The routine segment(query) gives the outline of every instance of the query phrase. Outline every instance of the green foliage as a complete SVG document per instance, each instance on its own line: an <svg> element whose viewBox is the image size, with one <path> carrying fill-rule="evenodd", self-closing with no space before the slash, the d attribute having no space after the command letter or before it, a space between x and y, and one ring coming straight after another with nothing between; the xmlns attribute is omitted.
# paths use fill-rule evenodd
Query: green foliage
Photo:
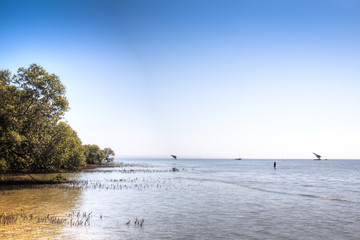
<svg viewBox="0 0 360 240"><path fill-rule="evenodd" d="M87 144L89 145L84 145L85 152L86 162L90 164L94 164L98 162L100 165L102 161L105 157L105 154L103 150L101 150L99 146L95 145L96 144L91 145Z"/></svg>
<svg viewBox="0 0 360 240"><path fill-rule="evenodd" d="M115 155L115 152L110 148L106 148L103 150L105 154L105 156L104 160L108 162L112 161L115 159L112 157L110 157Z"/></svg>
<svg viewBox="0 0 360 240"><path fill-rule="evenodd" d="M104 160L112 162L115 152L109 148L102 150L96 145L87 145L83 146L76 132L66 123L61 121L64 114L69 108L67 100L65 96L65 88L60 81L59 77L54 74L50 74L41 67L33 63L28 69L20 68L13 76L9 70L0 70L0 174L7 172L13 172L32 173L41 172L45 173L50 172L56 172L62 169L67 170L79 170L84 167L88 163L100 163Z"/></svg>
<svg viewBox="0 0 360 240"><path fill-rule="evenodd" d="M7 169L7 164L4 158L1 158L0 161L0 177L1 175L1 174L5 173Z"/></svg>
<svg viewBox="0 0 360 240"><path fill-rule="evenodd" d="M110 148L106 148L103 150L100 149L100 147L94 144L92 145L84 145L84 150L87 164L93 164L97 163L101 164L103 160L108 162L113 161L114 158L110 156L114 156L115 154L115 152Z"/></svg>
<svg viewBox="0 0 360 240"><path fill-rule="evenodd" d="M20 68L16 74L12 76L9 71L0 71L1 84L0 93L0 105L1 103L0 118L1 125L0 134L0 144L1 142L0 156L6 159L8 165L11 171L20 172L48 171L48 163L42 161L41 156L44 149L50 141L51 137L51 133L58 122L68 108L68 102L65 96L65 88L61 83L58 76L48 73L40 66L33 64L28 69Z"/></svg>
<svg viewBox="0 0 360 240"><path fill-rule="evenodd" d="M55 171L59 169L74 170L79 170L86 165L85 161L84 150L81 141L74 130L65 122L59 122L52 130L49 134L48 137L49 142L44 146L43 150L38 157L39 168L42 168L43 164L47 164L46 167L45 172L51 172Z"/></svg>
<svg viewBox="0 0 360 240"><path fill-rule="evenodd" d="M17 74L13 75L7 70L0 70L0 172L7 170L11 172L24 172L28 173L37 172L53 172L62 169L73 170L77 170L85 166L85 158L81 142L76 133L67 123L60 122L65 112L69 109L68 102L65 96L65 88L61 83L59 77L54 74L49 74L41 67L33 63L29 68L19 68Z"/></svg>

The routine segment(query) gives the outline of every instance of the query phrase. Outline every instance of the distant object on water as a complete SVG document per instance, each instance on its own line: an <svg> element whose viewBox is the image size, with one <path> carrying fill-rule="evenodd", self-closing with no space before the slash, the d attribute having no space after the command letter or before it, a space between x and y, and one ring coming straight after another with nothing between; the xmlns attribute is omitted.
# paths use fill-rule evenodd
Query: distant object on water
<svg viewBox="0 0 360 240"><path fill-rule="evenodd" d="M175 155L170 155L176 160L177 160L177 156Z"/></svg>
<svg viewBox="0 0 360 240"><path fill-rule="evenodd" d="M235 160L242 160L242 158L238 157L240 158L236 158Z"/></svg>
<svg viewBox="0 0 360 240"><path fill-rule="evenodd" d="M275 170L276 168L276 161L274 161L273 166Z"/></svg>
<svg viewBox="0 0 360 240"><path fill-rule="evenodd" d="M321 156L313 152L313 153L316 157L317 158L313 160L321 160Z"/></svg>

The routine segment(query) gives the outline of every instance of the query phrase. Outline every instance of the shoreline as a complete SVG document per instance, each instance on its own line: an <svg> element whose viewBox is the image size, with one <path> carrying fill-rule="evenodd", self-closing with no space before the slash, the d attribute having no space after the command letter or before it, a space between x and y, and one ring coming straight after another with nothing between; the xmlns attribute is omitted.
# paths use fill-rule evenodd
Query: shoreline
<svg viewBox="0 0 360 240"><path fill-rule="evenodd" d="M111 163L95 164L89 164L84 168L77 172L69 172L63 171L65 172L43 173L7 173L2 175L2 179L0 179L0 186L26 185L34 185L53 184L57 184L68 183L69 179L73 173L77 173L93 171L100 168L124 167L130 164L119 163L109 162Z"/></svg>

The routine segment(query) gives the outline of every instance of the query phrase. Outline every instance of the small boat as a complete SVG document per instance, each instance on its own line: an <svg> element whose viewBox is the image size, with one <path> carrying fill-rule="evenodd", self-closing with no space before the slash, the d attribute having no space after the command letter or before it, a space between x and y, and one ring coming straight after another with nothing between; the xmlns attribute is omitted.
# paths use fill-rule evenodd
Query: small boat
<svg viewBox="0 0 360 240"><path fill-rule="evenodd" d="M177 160L177 156L175 155L170 155L176 160Z"/></svg>
<svg viewBox="0 0 360 240"><path fill-rule="evenodd" d="M313 152L313 153L316 157L317 158L313 160L321 160L321 156Z"/></svg>
<svg viewBox="0 0 360 240"><path fill-rule="evenodd" d="M242 160L242 158L237 158L234 160Z"/></svg>

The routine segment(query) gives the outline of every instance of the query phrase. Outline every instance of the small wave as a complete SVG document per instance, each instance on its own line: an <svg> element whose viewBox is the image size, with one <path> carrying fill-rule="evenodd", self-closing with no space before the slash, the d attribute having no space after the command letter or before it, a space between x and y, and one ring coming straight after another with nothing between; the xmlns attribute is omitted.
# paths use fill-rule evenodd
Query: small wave
<svg viewBox="0 0 360 240"><path fill-rule="evenodd" d="M318 198L320 197L315 195L309 194L295 194L297 195L305 197L314 198Z"/></svg>
<svg viewBox="0 0 360 240"><path fill-rule="evenodd" d="M339 198L328 196L323 196L321 197L327 200L340 201L349 202L347 200Z"/></svg>

